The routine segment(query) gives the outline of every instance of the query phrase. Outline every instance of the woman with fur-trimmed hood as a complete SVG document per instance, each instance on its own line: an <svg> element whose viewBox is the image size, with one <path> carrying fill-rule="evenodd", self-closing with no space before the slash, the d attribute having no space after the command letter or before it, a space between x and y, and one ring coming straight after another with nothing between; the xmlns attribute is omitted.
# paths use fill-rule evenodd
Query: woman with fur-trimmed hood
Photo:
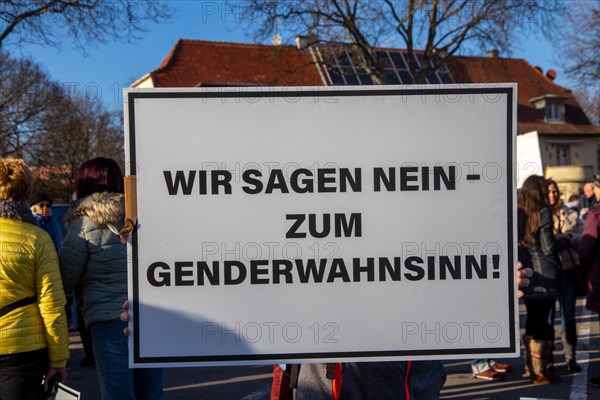
<svg viewBox="0 0 600 400"><path fill-rule="evenodd" d="M82 286L82 311L85 323L91 332L97 372L103 399L133 399L154 400L163 399L162 388L162 369L129 369L127 339L123 334L126 323L120 321L121 308L127 297L127 259L126 246L121 243L118 233L123 226L124 214L123 176L117 163L111 159L99 157L86 162L81 166L76 181L76 202L68 213L66 219L69 226L59 254L61 272L65 289L70 292L79 282Z"/></svg>
<svg viewBox="0 0 600 400"><path fill-rule="evenodd" d="M69 357L68 336L65 308L66 302L61 279L56 251L49 235L39 227L29 208L24 202L29 195L31 176L29 169L22 159L0 159L0 256L0 400L40 399L43 394L42 381L45 375L44 387L55 374L63 383L67 377L66 364Z"/></svg>

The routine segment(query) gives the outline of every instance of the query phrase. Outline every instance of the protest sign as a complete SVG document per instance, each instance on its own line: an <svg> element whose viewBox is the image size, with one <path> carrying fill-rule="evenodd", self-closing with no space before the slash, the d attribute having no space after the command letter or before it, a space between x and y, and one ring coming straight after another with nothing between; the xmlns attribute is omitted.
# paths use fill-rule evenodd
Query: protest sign
<svg viewBox="0 0 600 400"><path fill-rule="evenodd" d="M517 166L516 170L517 176L517 188L520 189L528 176L535 175L539 175L544 176L544 172L541 157L539 139L537 130L523 134L517 136L516 149L517 153Z"/></svg>
<svg viewBox="0 0 600 400"><path fill-rule="evenodd" d="M80 400L81 396L80 392L72 388L61 383L58 383L58 387L57 392L54 398L54 400Z"/></svg>
<svg viewBox="0 0 600 400"><path fill-rule="evenodd" d="M129 242L130 296L133 314L131 360L133 366L227 365L287 362L318 362L480 357L486 355L506 356L518 354L515 273L515 187L512 175L515 147L516 84L483 85L303 88L261 88L130 89L126 93L126 138L127 174L136 175L138 228Z"/></svg>

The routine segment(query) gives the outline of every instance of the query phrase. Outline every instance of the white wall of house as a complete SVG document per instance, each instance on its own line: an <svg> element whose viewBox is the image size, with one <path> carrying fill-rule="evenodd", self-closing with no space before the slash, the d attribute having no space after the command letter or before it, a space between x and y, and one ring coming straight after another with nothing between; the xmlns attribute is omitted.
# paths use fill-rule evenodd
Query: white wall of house
<svg viewBox="0 0 600 400"><path fill-rule="evenodd" d="M563 137L549 136L540 135L540 151L542 158L542 164L545 166L561 166L568 165L585 166L589 167L594 171L598 171L598 146L596 136L584 137L571 137L567 138Z"/></svg>
<svg viewBox="0 0 600 400"><path fill-rule="evenodd" d="M132 85L132 87L139 88L154 88L153 78L149 75L151 74L147 74L135 81Z"/></svg>
<svg viewBox="0 0 600 400"><path fill-rule="evenodd" d="M583 136L570 138L551 136L539 136L541 154L545 172L545 177L554 179L558 184L562 195L563 201L567 201L572 194L579 194L583 183L590 178L598 169L598 140L596 136L584 137Z"/></svg>

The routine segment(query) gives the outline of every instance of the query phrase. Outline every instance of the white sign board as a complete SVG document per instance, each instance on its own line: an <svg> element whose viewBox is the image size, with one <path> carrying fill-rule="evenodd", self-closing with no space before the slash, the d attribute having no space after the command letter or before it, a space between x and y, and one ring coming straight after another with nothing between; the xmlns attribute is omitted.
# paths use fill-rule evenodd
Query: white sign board
<svg viewBox="0 0 600 400"><path fill-rule="evenodd" d="M539 175L544 176L544 172L542 164L538 133L537 131L533 131L517 136L517 184L517 188L520 189L528 176L535 175Z"/></svg>
<svg viewBox="0 0 600 400"><path fill-rule="evenodd" d="M314 362L461 358L488 355L505 356L518 354L515 272L514 182L511 178L514 155L516 84L412 87L153 89L126 92L126 145L128 174L136 174L138 227L130 242L130 297L133 315L130 363L135 366L226 365L289 362Z"/></svg>
<svg viewBox="0 0 600 400"><path fill-rule="evenodd" d="M54 398L54 400L80 400L81 396L80 392L72 388L61 383L58 383L58 389L56 394Z"/></svg>

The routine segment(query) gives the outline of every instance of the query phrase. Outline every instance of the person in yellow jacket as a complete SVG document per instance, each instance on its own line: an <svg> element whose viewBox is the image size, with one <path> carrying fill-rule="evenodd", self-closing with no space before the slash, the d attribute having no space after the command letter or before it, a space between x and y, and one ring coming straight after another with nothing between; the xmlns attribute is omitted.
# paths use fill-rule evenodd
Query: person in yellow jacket
<svg viewBox="0 0 600 400"><path fill-rule="evenodd" d="M50 379L57 376L62 383L67 378L66 363L69 357L68 334L65 310L65 299L56 251L49 235L38 226L29 208L24 202L28 197L31 181L31 174L26 164L21 159L0 159L0 400L41 399Z"/></svg>

